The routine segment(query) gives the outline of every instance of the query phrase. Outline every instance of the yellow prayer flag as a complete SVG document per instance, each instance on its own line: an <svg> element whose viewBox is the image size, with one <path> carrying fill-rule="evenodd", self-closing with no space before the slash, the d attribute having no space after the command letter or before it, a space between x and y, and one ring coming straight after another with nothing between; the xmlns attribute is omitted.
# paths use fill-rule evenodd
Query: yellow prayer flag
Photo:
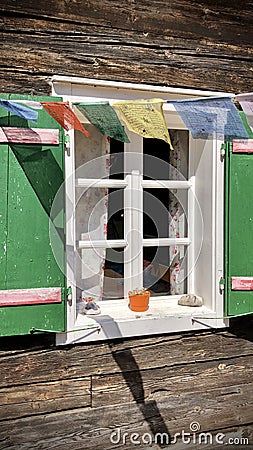
<svg viewBox="0 0 253 450"><path fill-rule="evenodd" d="M166 125L162 107L163 103L163 99L151 99L147 100L142 100L126 101L114 102L112 105L115 109L128 128L130 130L146 138L162 139L170 145L171 149L173 149L168 130Z"/></svg>

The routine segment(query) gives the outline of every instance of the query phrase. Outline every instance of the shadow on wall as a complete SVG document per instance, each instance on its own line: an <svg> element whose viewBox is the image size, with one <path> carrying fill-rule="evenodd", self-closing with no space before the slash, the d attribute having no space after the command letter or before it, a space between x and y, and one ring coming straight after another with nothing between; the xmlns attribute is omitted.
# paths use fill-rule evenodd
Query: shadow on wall
<svg viewBox="0 0 253 450"><path fill-rule="evenodd" d="M64 180L63 176L63 172L59 165L55 159L50 148L44 149L39 145L13 145L12 143L11 148L16 158L38 199L49 217L50 215L52 204L56 194L62 185Z"/></svg>

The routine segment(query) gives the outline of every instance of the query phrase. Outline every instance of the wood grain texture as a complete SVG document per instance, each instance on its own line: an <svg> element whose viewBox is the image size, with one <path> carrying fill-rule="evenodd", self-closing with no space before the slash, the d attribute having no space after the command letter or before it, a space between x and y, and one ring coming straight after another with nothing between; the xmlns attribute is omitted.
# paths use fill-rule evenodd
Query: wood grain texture
<svg viewBox="0 0 253 450"><path fill-rule="evenodd" d="M48 382L26 385L18 385L8 388L0 389L0 421L20 417L30 416L64 410L91 406L91 381L89 377L84 378L67 380L61 380L53 382Z"/></svg>
<svg viewBox="0 0 253 450"><path fill-rule="evenodd" d="M40 2L34 3L28 0L21 2L8 0L0 5L2 12L1 30L3 46L1 55L1 91L13 91L18 88L23 92L38 93L50 93L49 79L53 74L90 77L101 79L190 87L224 91L243 92L252 90L253 83L252 54L252 1L243 1L243 5L233 1L220 4L209 1L194 1L178 0L172 3L157 0L137 2L133 0L123 2L106 0L103 4L97 0L86 2L80 0L73 2L60 0L56 2L50 1L46 7Z"/></svg>
<svg viewBox="0 0 253 450"><path fill-rule="evenodd" d="M111 449L117 447L110 442L110 435L115 430L120 429L121 433L130 433L137 432L141 435L149 433L153 436L159 433L165 433L172 437L175 433L183 431L189 432L190 423L194 421L200 424L202 432L209 431L213 433L232 428L240 429L245 433L253 429L250 425L252 418L252 384L238 387L235 385L230 387L203 392L197 396L194 392L165 396L158 401L152 401L137 405L133 403L124 404L117 407L108 405L102 408L89 408L51 414L43 416L35 416L1 423L0 435L1 449L17 450L38 449L43 450L60 449L64 450L85 449ZM133 444L127 439L127 449L133 449ZM117 448L125 448L121 441ZM145 444L137 448L147 449L147 445ZM228 415L228 401L230 406ZM196 448L196 445L189 448Z"/></svg>
<svg viewBox="0 0 253 450"><path fill-rule="evenodd" d="M141 371L141 374L137 371L130 372L126 375L125 373L92 377L92 403L93 407L97 407L115 404L120 404L134 401L139 402L162 399L165 395L175 395L179 393L195 392L196 398L207 389L207 379L208 381L208 390L220 388L228 388L236 382L237 386L246 384L252 378L253 372L253 356L246 359L242 358L227 359L223 361L218 361L206 362L203 367L202 363L188 364L185 366L178 366L177 370L173 367L166 367Z"/></svg>
<svg viewBox="0 0 253 450"><path fill-rule="evenodd" d="M46 341L39 343L38 336L27 338L12 340L0 339L0 368L1 372L0 387L0 450L44 450L59 449L63 450L88 449L107 450L115 448L134 449L128 437L124 445L110 443L110 434L119 427L122 433L152 434L167 433L169 437L184 429L187 433L191 422L198 421L202 432L224 433L226 439L233 437L247 438L253 443L252 388L252 360L253 354L252 331L252 317L244 318L235 321L230 331L192 333L126 340L108 343L88 344L55 348ZM186 446L193 449L209 449L210 445L192 443ZM147 444L141 443L138 448L147 450ZM153 443L152 448L158 450L161 446ZM214 443L211 448L221 448Z"/></svg>
<svg viewBox="0 0 253 450"><path fill-rule="evenodd" d="M216 40L221 38L220 29L224 28L223 37L231 38L231 27L233 27L234 37L243 41L249 42L248 30L242 28L242 21L252 23L252 0L244 0L240 2L226 0L220 5L209 0L177 0L173 3L160 0L144 0L140 2L133 0L115 1L106 0L102 3L97 0L89 0L89 2L65 0L49 0L46 4L29 0L23 2L7 0L2 3L1 8L4 12L13 15L31 16L36 19L42 17L52 20L72 22L91 26L96 25L102 27L113 28L125 30L134 30L140 32L151 32L165 37L169 34L178 35L184 38L189 37L199 37L205 35ZM195 27L191 29L190 23L195 23Z"/></svg>
<svg viewBox="0 0 253 450"><path fill-rule="evenodd" d="M0 387L12 386L19 379L19 384L35 382L50 381L94 375L112 374L121 372L126 373L138 370L152 369L162 367L176 367L191 363L204 363L211 360L224 362L225 358L244 356L246 357L253 354L253 348L251 342L236 337L227 333L215 335L209 332L194 336L180 335L159 337L129 341L122 343L102 343L98 345L87 345L73 346L66 349L60 348L56 349L32 350L15 354L2 354L0 361Z"/></svg>

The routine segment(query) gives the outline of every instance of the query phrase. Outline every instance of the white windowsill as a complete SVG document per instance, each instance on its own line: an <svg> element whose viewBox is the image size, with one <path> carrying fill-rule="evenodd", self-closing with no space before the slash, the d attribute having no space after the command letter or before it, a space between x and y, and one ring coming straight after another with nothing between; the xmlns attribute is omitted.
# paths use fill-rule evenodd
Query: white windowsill
<svg viewBox="0 0 253 450"><path fill-rule="evenodd" d="M181 306L177 303L180 296L173 296L169 297L154 297L150 301L149 309L145 312L134 312L129 309L127 300L107 300L98 302L101 310L100 314L92 316L87 316L78 312L74 329L69 332L57 336L57 344L90 342L127 337L133 337L174 332L206 329L210 328L218 328L227 326L224 320L217 317L216 313L210 309L204 306L198 307L193 307Z"/></svg>
<svg viewBox="0 0 253 450"><path fill-rule="evenodd" d="M179 296L157 296L150 299L149 308L146 312L133 312L128 306L128 299L116 300L107 300L96 302L98 303L102 312L96 317L109 316L116 320L127 320L131 319L167 317L168 315L179 316L187 316L197 314L206 314L212 312L212 311L204 306L200 307L190 307L178 305L178 299L182 296L178 295ZM78 313L78 321L82 320L83 314Z"/></svg>

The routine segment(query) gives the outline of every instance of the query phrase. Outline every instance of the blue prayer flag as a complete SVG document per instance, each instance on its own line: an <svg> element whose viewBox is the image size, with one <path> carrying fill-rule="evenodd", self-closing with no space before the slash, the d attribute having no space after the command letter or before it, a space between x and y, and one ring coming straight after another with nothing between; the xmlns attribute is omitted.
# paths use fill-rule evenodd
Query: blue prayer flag
<svg viewBox="0 0 253 450"><path fill-rule="evenodd" d="M0 99L0 106L10 112L22 118L30 121L34 123L36 123L38 119L38 111L29 108L11 101Z"/></svg>
<svg viewBox="0 0 253 450"><path fill-rule="evenodd" d="M225 137L247 139L248 135L238 111L231 98L225 97L215 97L211 98L205 98L182 100L168 100L168 103L172 103L177 111L180 115L187 128L191 131L193 138L198 139L212 139L216 132L216 138L223 138Z"/></svg>

